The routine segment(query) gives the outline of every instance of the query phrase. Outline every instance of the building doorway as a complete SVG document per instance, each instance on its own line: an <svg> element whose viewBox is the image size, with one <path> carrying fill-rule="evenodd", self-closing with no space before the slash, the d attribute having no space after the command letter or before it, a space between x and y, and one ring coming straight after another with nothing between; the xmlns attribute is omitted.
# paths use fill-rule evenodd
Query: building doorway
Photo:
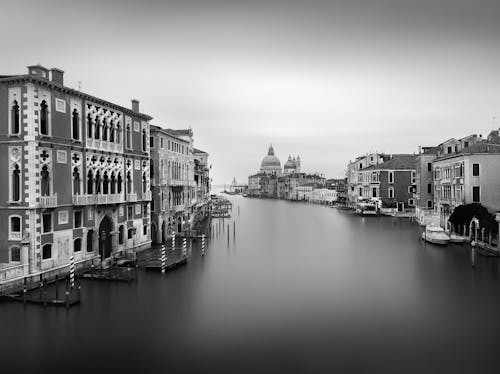
<svg viewBox="0 0 500 374"><path fill-rule="evenodd" d="M162 233L161 237L162 239L162 243L166 241L167 239L167 233L166 222L164 221L163 220L161 232Z"/></svg>
<svg viewBox="0 0 500 374"><path fill-rule="evenodd" d="M397 211L400 212L404 212L404 203L402 202L397 202Z"/></svg>
<svg viewBox="0 0 500 374"><path fill-rule="evenodd" d="M104 216L104 217L101 221L99 228L99 253L102 260L111 256L112 250L112 238L111 234L112 228L112 221L108 216Z"/></svg>
<svg viewBox="0 0 500 374"><path fill-rule="evenodd" d="M155 223L152 223L151 226L151 237L152 243L157 243L157 231Z"/></svg>

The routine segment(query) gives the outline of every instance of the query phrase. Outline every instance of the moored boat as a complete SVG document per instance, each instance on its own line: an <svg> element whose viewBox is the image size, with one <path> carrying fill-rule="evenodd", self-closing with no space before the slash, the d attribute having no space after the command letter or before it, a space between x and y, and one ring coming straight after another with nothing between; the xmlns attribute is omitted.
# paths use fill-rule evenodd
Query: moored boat
<svg viewBox="0 0 500 374"><path fill-rule="evenodd" d="M422 239L433 244L446 245L448 244L450 240L450 236L445 233L444 229L438 226L426 226L425 230L422 234Z"/></svg>
<svg viewBox="0 0 500 374"><path fill-rule="evenodd" d="M463 236L461 236L453 233L451 234L450 235L450 242L457 243L464 243L468 241L468 238Z"/></svg>

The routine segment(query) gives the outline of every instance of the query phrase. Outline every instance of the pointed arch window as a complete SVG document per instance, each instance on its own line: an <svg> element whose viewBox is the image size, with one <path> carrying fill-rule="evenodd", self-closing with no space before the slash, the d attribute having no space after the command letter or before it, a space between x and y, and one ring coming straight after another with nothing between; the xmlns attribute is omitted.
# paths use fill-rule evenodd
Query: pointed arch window
<svg viewBox="0 0 500 374"><path fill-rule="evenodd" d="M20 170L19 166L16 162L13 166L12 175L12 182L11 180L12 186L12 201L16 201L14 202L20 201Z"/></svg>
<svg viewBox="0 0 500 374"><path fill-rule="evenodd" d="M42 168L40 175L41 175L41 195L44 196L50 196L50 173L49 169L47 165L44 165Z"/></svg>
<svg viewBox="0 0 500 374"><path fill-rule="evenodd" d="M111 142L115 142L115 126L113 121L110 121L110 132L109 141Z"/></svg>
<svg viewBox="0 0 500 374"><path fill-rule="evenodd" d="M14 134L19 134L20 132L20 121L19 106L17 100L14 100L11 110L11 133Z"/></svg>
<svg viewBox="0 0 500 374"><path fill-rule="evenodd" d="M131 144L132 142L131 132L131 128L130 124L127 124L126 131L126 145L128 149L132 148Z"/></svg>
<svg viewBox="0 0 500 374"><path fill-rule="evenodd" d="M95 129L94 138L96 139L100 139L101 123L101 121L99 117L97 117L95 121Z"/></svg>
<svg viewBox="0 0 500 374"><path fill-rule="evenodd" d="M94 187L93 175L92 170L89 170L87 176L87 194L93 194L93 185Z"/></svg>
<svg viewBox="0 0 500 374"><path fill-rule="evenodd" d="M73 194L75 195L79 195L81 192L80 188L81 180L80 173L78 167L75 167L73 170Z"/></svg>
<svg viewBox="0 0 500 374"><path fill-rule="evenodd" d="M110 184L110 193L112 194L116 194L116 180L115 173L113 172L111 173Z"/></svg>
<svg viewBox="0 0 500 374"><path fill-rule="evenodd" d="M48 108L47 101L43 100L40 105L40 117L39 115L40 122L40 133L43 135L49 135L48 122Z"/></svg>
<svg viewBox="0 0 500 374"><path fill-rule="evenodd" d="M77 109L74 109L72 113L72 135L74 140L78 140L80 139L79 132L79 114Z"/></svg>
<svg viewBox="0 0 500 374"><path fill-rule="evenodd" d="M104 171L103 182L103 194L108 194L109 192L109 178L107 170L105 173Z"/></svg>
<svg viewBox="0 0 500 374"><path fill-rule="evenodd" d="M122 184L123 182L121 173L118 174L117 183L117 193L121 193L122 191Z"/></svg>
<svg viewBox="0 0 500 374"><path fill-rule="evenodd" d="M97 171L95 177L95 193L100 193L101 191L101 180L100 171Z"/></svg>
<svg viewBox="0 0 500 374"><path fill-rule="evenodd" d="M116 143L119 144L121 143L121 128L119 124L116 127Z"/></svg>
<svg viewBox="0 0 500 374"><path fill-rule="evenodd" d="M88 138L92 138L92 126L93 126L92 122L92 118L90 112L87 116L87 136Z"/></svg>
<svg viewBox="0 0 500 374"><path fill-rule="evenodd" d="M103 119L102 130L102 140L107 141L108 139L108 127L106 118Z"/></svg>
<svg viewBox="0 0 500 374"><path fill-rule="evenodd" d="M127 183L126 181L127 185L127 193L132 193L132 182L131 173L129 172L127 172L127 177L126 175Z"/></svg>

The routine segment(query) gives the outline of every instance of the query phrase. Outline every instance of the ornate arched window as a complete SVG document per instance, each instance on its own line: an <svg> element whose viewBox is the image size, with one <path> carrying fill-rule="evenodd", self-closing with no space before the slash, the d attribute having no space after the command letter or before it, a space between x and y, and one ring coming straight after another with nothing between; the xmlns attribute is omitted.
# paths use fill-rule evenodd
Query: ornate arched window
<svg viewBox="0 0 500 374"><path fill-rule="evenodd" d="M111 142L115 142L115 127L114 122L112 119L110 122L110 132L109 141Z"/></svg>
<svg viewBox="0 0 500 374"><path fill-rule="evenodd" d="M119 124L117 124L116 129L116 143L119 144L120 144L121 140L121 128Z"/></svg>
<svg viewBox="0 0 500 374"><path fill-rule="evenodd" d="M103 194L108 194L109 192L109 178L108 173L109 172L105 171L103 177Z"/></svg>
<svg viewBox="0 0 500 374"><path fill-rule="evenodd" d="M20 121L19 106L17 100L14 100L11 110L11 133L14 134L19 134L20 132Z"/></svg>
<svg viewBox="0 0 500 374"><path fill-rule="evenodd" d="M40 124L40 134L45 135L49 135L48 122L48 106L45 100L43 100L40 105L40 115L39 117L40 121L39 126Z"/></svg>
<svg viewBox="0 0 500 374"><path fill-rule="evenodd" d="M81 193L80 188L81 181L80 172L77 166L73 170L73 193L74 195L78 195Z"/></svg>
<svg viewBox="0 0 500 374"><path fill-rule="evenodd" d="M94 190L93 187L94 186L93 175L92 170L89 170L87 174L87 194L91 194L95 193L92 191Z"/></svg>
<svg viewBox="0 0 500 374"><path fill-rule="evenodd" d="M79 114L77 110L78 109L74 109L72 113L72 133L73 139L78 140L79 140Z"/></svg>
<svg viewBox="0 0 500 374"><path fill-rule="evenodd" d="M41 175L41 195L44 196L50 196L50 173L49 169L47 165L44 165L41 170L40 177Z"/></svg>
<svg viewBox="0 0 500 374"><path fill-rule="evenodd" d="M89 113L87 116L87 136L88 138L92 138L92 127L93 127L91 114Z"/></svg>
<svg viewBox="0 0 500 374"><path fill-rule="evenodd" d="M100 193L101 191L101 178L100 171L97 171L95 177L95 193Z"/></svg>
<svg viewBox="0 0 500 374"><path fill-rule="evenodd" d="M131 148L133 147L131 145L132 141L131 132L131 128L130 124L127 124L126 129L126 147L130 149Z"/></svg>
<svg viewBox="0 0 500 374"><path fill-rule="evenodd" d="M107 141L108 139L108 127L107 120L108 119L104 118L102 124L102 140Z"/></svg>
<svg viewBox="0 0 500 374"><path fill-rule="evenodd" d="M96 139L100 139L101 125L101 121L99 117L96 117L95 123L95 127L94 138Z"/></svg>
<svg viewBox="0 0 500 374"><path fill-rule="evenodd" d="M127 193L132 193L132 180L130 171L128 172L127 173L127 177L126 175L127 183Z"/></svg>
<svg viewBox="0 0 500 374"><path fill-rule="evenodd" d="M116 194L116 180L115 173L113 172L111 173L110 184L110 193L112 194Z"/></svg>
<svg viewBox="0 0 500 374"><path fill-rule="evenodd" d="M12 201L19 201L20 199L20 170L19 166L16 162L13 166L12 171L12 182L11 180L12 186Z"/></svg>
<svg viewBox="0 0 500 374"><path fill-rule="evenodd" d="M118 173L117 184L117 193L121 193L122 191L122 184L123 182L121 173Z"/></svg>

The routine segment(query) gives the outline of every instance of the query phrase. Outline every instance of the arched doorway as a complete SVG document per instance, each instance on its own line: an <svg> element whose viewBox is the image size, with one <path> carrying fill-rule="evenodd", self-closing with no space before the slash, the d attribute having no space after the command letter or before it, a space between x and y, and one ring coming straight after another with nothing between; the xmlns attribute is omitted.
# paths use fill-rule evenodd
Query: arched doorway
<svg viewBox="0 0 500 374"><path fill-rule="evenodd" d="M163 220L161 233L162 235L161 234L162 242L162 243L166 241L167 239L166 234L167 236L166 222L164 221Z"/></svg>
<svg viewBox="0 0 500 374"><path fill-rule="evenodd" d="M177 230L180 234L182 231L182 219L179 215L178 220L178 225L177 223L178 228Z"/></svg>
<svg viewBox="0 0 500 374"><path fill-rule="evenodd" d="M102 259L110 257L112 250L112 239L111 235L112 227L112 221L108 216L104 216L104 217L101 221L99 228L99 253Z"/></svg>

